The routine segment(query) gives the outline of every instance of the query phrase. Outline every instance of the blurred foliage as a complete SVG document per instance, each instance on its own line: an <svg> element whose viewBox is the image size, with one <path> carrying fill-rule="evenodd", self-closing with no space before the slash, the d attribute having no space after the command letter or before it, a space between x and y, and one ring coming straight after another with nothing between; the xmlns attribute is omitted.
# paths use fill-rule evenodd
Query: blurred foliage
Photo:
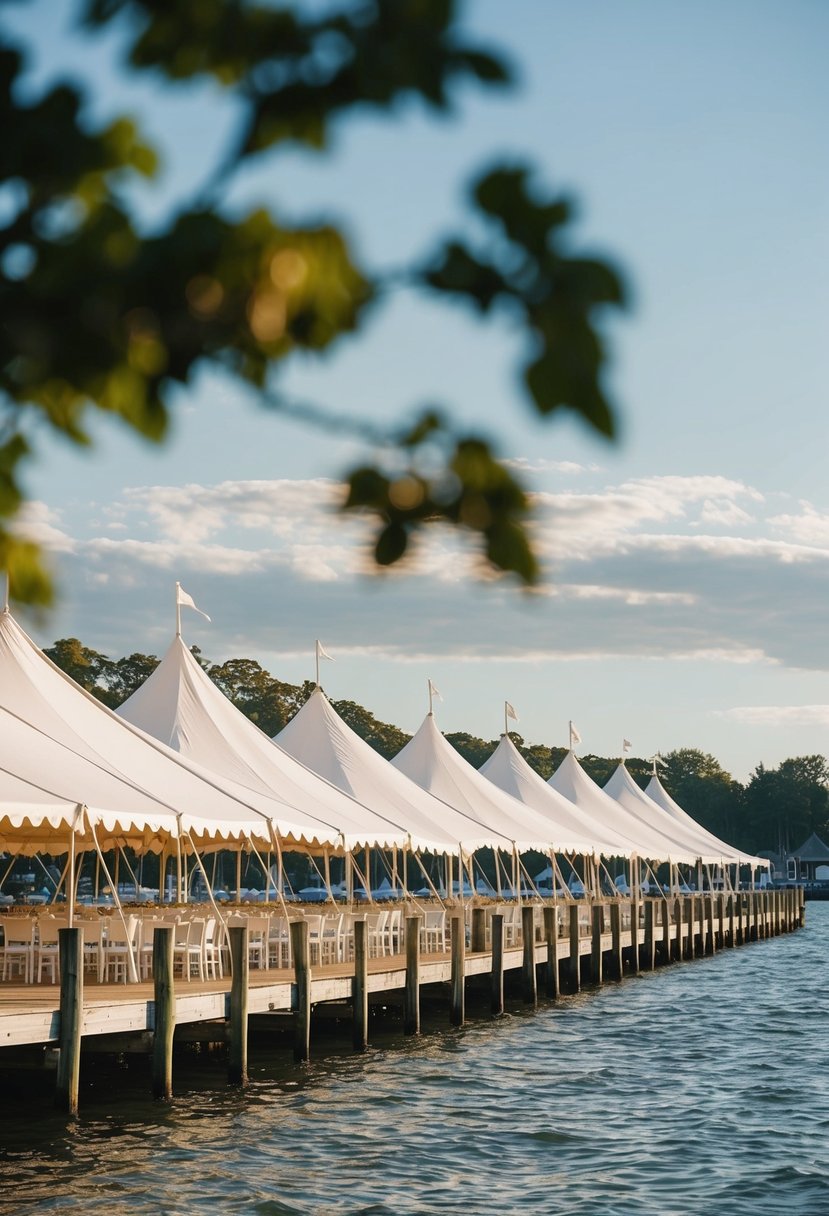
<svg viewBox="0 0 829 1216"><path fill-rule="evenodd" d="M462 81L486 88L509 86L514 76L500 49L480 46L459 23L457 0L370 0L321 6L230 0L81 0L81 24L90 38L102 27L116 26L126 51L126 70L158 75L172 88L208 78L240 119L231 144L193 196L148 230L133 215L134 182L154 175L158 158L133 121L123 116L102 125L90 117L91 89L59 82L35 97L24 84L25 51L6 38L0 52L0 315L0 565L9 569L13 596L28 602L48 603L52 588L40 554L13 519L23 499L21 466L31 454L39 420L77 444L90 443L89 412L105 410L151 441L164 439L174 385L189 384L204 365L221 366L280 408L274 381L284 361L298 352L320 356L346 334L365 332L370 304L379 307L389 282L465 301L480 313L497 314L518 334L528 399L542 417L567 406L605 436L614 432L613 411L602 385L605 355L599 326L604 310L624 303L620 275L607 263L570 254L572 205L534 190L531 167L499 166L481 175L472 193L469 223L486 231L482 251L462 236L443 242L428 256L386 275L362 267L341 230L331 223L290 224L263 210L240 215L223 206L223 196L240 166L289 144L326 150L337 125L372 108L395 119L407 99L449 115ZM413 535L437 520L475 536L489 571L508 571L530 585L540 574L527 531L532 504L487 437L459 432L432 409L411 429L390 420L371 459L348 474L346 508L376 520L375 561L385 567L405 557ZM365 423L343 414L335 422L365 436ZM319 426L321 413L310 407L305 420Z"/></svg>
<svg viewBox="0 0 829 1216"><path fill-rule="evenodd" d="M760 850L784 852L800 845L813 831L829 842L829 763L821 754L786 759L775 770L758 765L745 786L725 771L713 755L691 748L674 750L661 758L660 781L685 811L720 838L750 853ZM315 686L310 680L296 686L277 679L254 660L239 658L212 665L195 646L190 651L223 694L270 738L279 732L308 700ZM114 660L83 645L77 638L60 639L45 651L54 663L105 704L115 708L130 696L158 666L158 657L137 653ZM411 738L397 726L378 720L370 711L355 701L342 700L331 703L349 727L387 760L393 758ZM566 748L527 743L515 730L509 736L530 765L547 781L567 754ZM448 732L445 737L472 766L479 769L497 748L499 738L485 740L465 732ZM620 759L589 754L579 758L584 769L599 786L606 785ZM642 789L646 787L652 776L652 761L627 756L625 766Z"/></svg>

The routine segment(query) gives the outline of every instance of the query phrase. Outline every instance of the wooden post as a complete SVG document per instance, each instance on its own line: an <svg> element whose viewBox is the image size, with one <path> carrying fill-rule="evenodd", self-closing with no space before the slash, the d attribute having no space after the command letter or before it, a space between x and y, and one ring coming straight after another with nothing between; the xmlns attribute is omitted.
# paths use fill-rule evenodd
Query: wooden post
<svg viewBox="0 0 829 1216"><path fill-rule="evenodd" d="M644 954L644 965L646 970L653 970L655 966L655 929L654 925L655 903L652 898L647 898L644 904L644 925L645 931Z"/></svg>
<svg viewBox="0 0 829 1216"><path fill-rule="evenodd" d="M579 908L578 903L574 901L569 907L569 974L571 991L576 992L580 991L580 947Z"/></svg>
<svg viewBox="0 0 829 1216"><path fill-rule="evenodd" d="M502 1015L504 1011L503 956L503 914L494 914L491 919L491 945L492 953L491 976L491 1010L494 1016Z"/></svg>
<svg viewBox="0 0 829 1216"><path fill-rule="evenodd" d="M545 907L543 911L544 925L544 935L547 948L547 957L545 969L545 994L552 999L556 999L559 994L558 960L557 949L558 931L556 907Z"/></svg>
<svg viewBox="0 0 829 1216"><path fill-rule="evenodd" d="M758 905L759 899L759 892L750 892L749 897L750 931L750 939L755 942L759 937L759 909Z"/></svg>
<svg viewBox="0 0 829 1216"><path fill-rule="evenodd" d="M465 924L463 914L456 913L452 916L451 943L451 975L450 1020L452 1025L461 1027L464 1023L465 1013Z"/></svg>
<svg viewBox="0 0 829 1216"><path fill-rule="evenodd" d="M311 1011L310 998L311 977L310 969L309 926L305 920L297 920L290 923L291 946L294 963L297 1000L295 1018L294 1057L295 1061L307 1061L310 1053L310 1015Z"/></svg>
<svg viewBox="0 0 829 1216"><path fill-rule="evenodd" d="M522 921L522 938L523 948L522 979L524 1002L533 1006L537 1005L537 982L535 960L535 927L534 906L526 905L521 909Z"/></svg>
<svg viewBox="0 0 829 1216"><path fill-rule="evenodd" d="M152 1067L152 1091L154 1098L169 1101L172 1097L172 1064L175 1021L174 962L174 930L169 927L156 927L153 934L154 1024Z"/></svg>
<svg viewBox="0 0 829 1216"><path fill-rule="evenodd" d="M604 908L602 904L592 903L591 908L591 979L594 984L601 984L603 979L602 968L602 939Z"/></svg>
<svg viewBox="0 0 829 1216"><path fill-rule="evenodd" d="M405 936L406 954L406 983L404 997L404 1033L408 1035L416 1035L420 1033L420 980L419 975L420 953L420 916L413 915L406 917L406 932Z"/></svg>
<svg viewBox="0 0 829 1216"><path fill-rule="evenodd" d="M640 968L639 951L639 904L635 893L631 900L631 905L630 909L631 915L631 935L630 966L632 973L637 974Z"/></svg>
<svg viewBox="0 0 829 1216"><path fill-rule="evenodd" d="M686 904L685 909L687 924L686 957L690 958L694 958L696 954L696 942L695 938L696 916L695 901L693 895L686 898Z"/></svg>
<svg viewBox="0 0 829 1216"><path fill-rule="evenodd" d="M745 944L746 938L746 925L745 902L743 893L739 892L736 897L737 929L737 940L740 945Z"/></svg>
<svg viewBox="0 0 829 1216"><path fill-rule="evenodd" d="M735 904L738 897L732 892L728 898L728 944L729 948L734 948L736 944Z"/></svg>
<svg viewBox="0 0 829 1216"><path fill-rule="evenodd" d="M354 958L355 972L352 983L353 1017L353 1045L356 1050L361 1051L366 1049L368 1042L368 951L367 922L364 918L354 921Z"/></svg>
<svg viewBox="0 0 829 1216"><path fill-rule="evenodd" d="M486 910L482 907L476 907L472 909L471 930L471 937L470 948L472 953L480 953L485 951L486 947Z"/></svg>
<svg viewBox="0 0 829 1216"><path fill-rule="evenodd" d="M661 960L663 964L669 963L671 958L671 929L670 902L668 898L662 898L661 903L662 931L662 949Z"/></svg>
<svg viewBox="0 0 829 1216"><path fill-rule="evenodd" d="M716 939L714 917L714 906L715 898L713 894L709 894L703 901L705 906L707 924L706 941L706 952L712 954L716 952Z"/></svg>
<svg viewBox="0 0 829 1216"><path fill-rule="evenodd" d="M246 1086L248 1078L247 1067L249 960L249 931L247 925L228 928L228 934L232 976L231 980L228 1069L228 1079L231 1084Z"/></svg>
<svg viewBox="0 0 829 1216"><path fill-rule="evenodd" d="M59 1056L56 1081L55 1101L57 1108L75 1116L78 1110L81 1037L83 1014L83 928L67 928L58 930L59 947L60 995Z"/></svg>
<svg viewBox="0 0 829 1216"><path fill-rule="evenodd" d="M610 924L612 941L611 956L611 974L614 979L621 980L623 976L623 959L621 933L621 905L617 900L610 904Z"/></svg>
<svg viewBox="0 0 829 1216"><path fill-rule="evenodd" d="M674 958L680 962L683 958L683 914L684 902L682 897L677 897L674 902L675 939L674 946Z"/></svg>

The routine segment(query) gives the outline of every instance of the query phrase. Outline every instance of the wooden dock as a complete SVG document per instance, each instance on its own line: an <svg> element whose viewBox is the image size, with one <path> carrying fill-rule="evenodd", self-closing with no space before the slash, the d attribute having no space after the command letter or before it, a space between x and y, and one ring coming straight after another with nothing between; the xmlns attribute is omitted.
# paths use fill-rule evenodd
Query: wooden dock
<svg viewBox="0 0 829 1216"><path fill-rule="evenodd" d="M0 983L0 1048L13 1049L26 1045L57 1045L60 1050L57 1084L57 1104L70 1112L77 1109L81 1045L100 1051L122 1052L128 1042L153 1053L153 1090L159 1098L171 1095L173 1035L229 1043L230 1080L246 1081L248 1019L254 1015L291 1015L296 1059L309 1057L311 1008L337 1002L353 1020L355 1048L368 1042L368 1002L382 1003L383 994L403 1006L405 1032L419 1032L421 990L447 994L451 1023L464 1024L466 979L487 976L493 1014L503 1011L504 972L519 972L523 999L534 1005L540 992L550 998L593 984L794 930L804 924L803 890L791 890L594 901L523 908L521 931L514 942L505 943L503 917L473 907L470 933L460 909L447 909L451 924L450 949L440 954L420 952L420 916L406 917L405 953L368 959L365 933L356 925L354 960L310 967L307 922L291 923L294 967L248 971L247 928L229 929L233 976L215 981L172 979L172 966L157 962L154 981L126 985L83 982L81 929L61 930L61 984L55 985ZM166 931L157 929L156 957L163 961Z"/></svg>

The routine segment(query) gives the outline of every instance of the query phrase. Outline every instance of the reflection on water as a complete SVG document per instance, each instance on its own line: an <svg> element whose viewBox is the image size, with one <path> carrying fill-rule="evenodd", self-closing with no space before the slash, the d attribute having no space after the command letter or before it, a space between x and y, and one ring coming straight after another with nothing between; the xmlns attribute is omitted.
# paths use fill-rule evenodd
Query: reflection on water
<svg viewBox="0 0 829 1216"><path fill-rule="evenodd" d="M511 1212L572 1213L587 1216L790 1213L818 1216L829 1211L829 1060L829 1016L823 991L829 935L829 904L808 905L806 931L634 978L543 1007L534 1016L518 1009L497 1023L482 1019L457 1032L436 1021L419 1041L383 1036L383 1046L360 1056L331 1049L304 1070L290 1063L285 1045L252 1053L252 1084L243 1096L224 1085L224 1061L204 1055L175 1061L178 1096L169 1108L150 1102L145 1065L100 1073L82 1095L82 1115L75 1124L56 1117L45 1100L7 1099L0 1114L0 1207L3 1211L181 1216L232 1214L299 1216Z"/></svg>

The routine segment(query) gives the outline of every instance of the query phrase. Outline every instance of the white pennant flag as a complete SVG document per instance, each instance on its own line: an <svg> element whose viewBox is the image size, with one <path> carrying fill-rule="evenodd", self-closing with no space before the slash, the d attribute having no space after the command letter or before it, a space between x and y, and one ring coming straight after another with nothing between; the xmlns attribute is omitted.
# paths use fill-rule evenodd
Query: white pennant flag
<svg viewBox="0 0 829 1216"><path fill-rule="evenodd" d="M571 750L576 744L580 744L582 740L581 736L571 720L569 723L570 746Z"/></svg>
<svg viewBox="0 0 829 1216"><path fill-rule="evenodd" d="M517 722L519 721L519 717L513 706L507 701L505 704L505 708L506 714L508 718Z"/></svg>
<svg viewBox="0 0 829 1216"><path fill-rule="evenodd" d="M623 741L623 754L628 752L632 746L631 742L625 738Z"/></svg>
<svg viewBox="0 0 829 1216"><path fill-rule="evenodd" d="M443 698L440 692L434 684L430 677L427 681L428 685L429 703L429 713L432 714L433 710L432 706L433 698L436 698L442 702Z"/></svg>
<svg viewBox="0 0 829 1216"><path fill-rule="evenodd" d="M316 655L317 659L329 660L330 661L335 661L333 657L329 654L326 651L319 639L316 639Z"/></svg>
<svg viewBox="0 0 829 1216"><path fill-rule="evenodd" d="M176 603L178 607L188 607L194 610L210 623L211 619L205 612L198 608L193 599L181 586L177 581L176 586Z"/></svg>

